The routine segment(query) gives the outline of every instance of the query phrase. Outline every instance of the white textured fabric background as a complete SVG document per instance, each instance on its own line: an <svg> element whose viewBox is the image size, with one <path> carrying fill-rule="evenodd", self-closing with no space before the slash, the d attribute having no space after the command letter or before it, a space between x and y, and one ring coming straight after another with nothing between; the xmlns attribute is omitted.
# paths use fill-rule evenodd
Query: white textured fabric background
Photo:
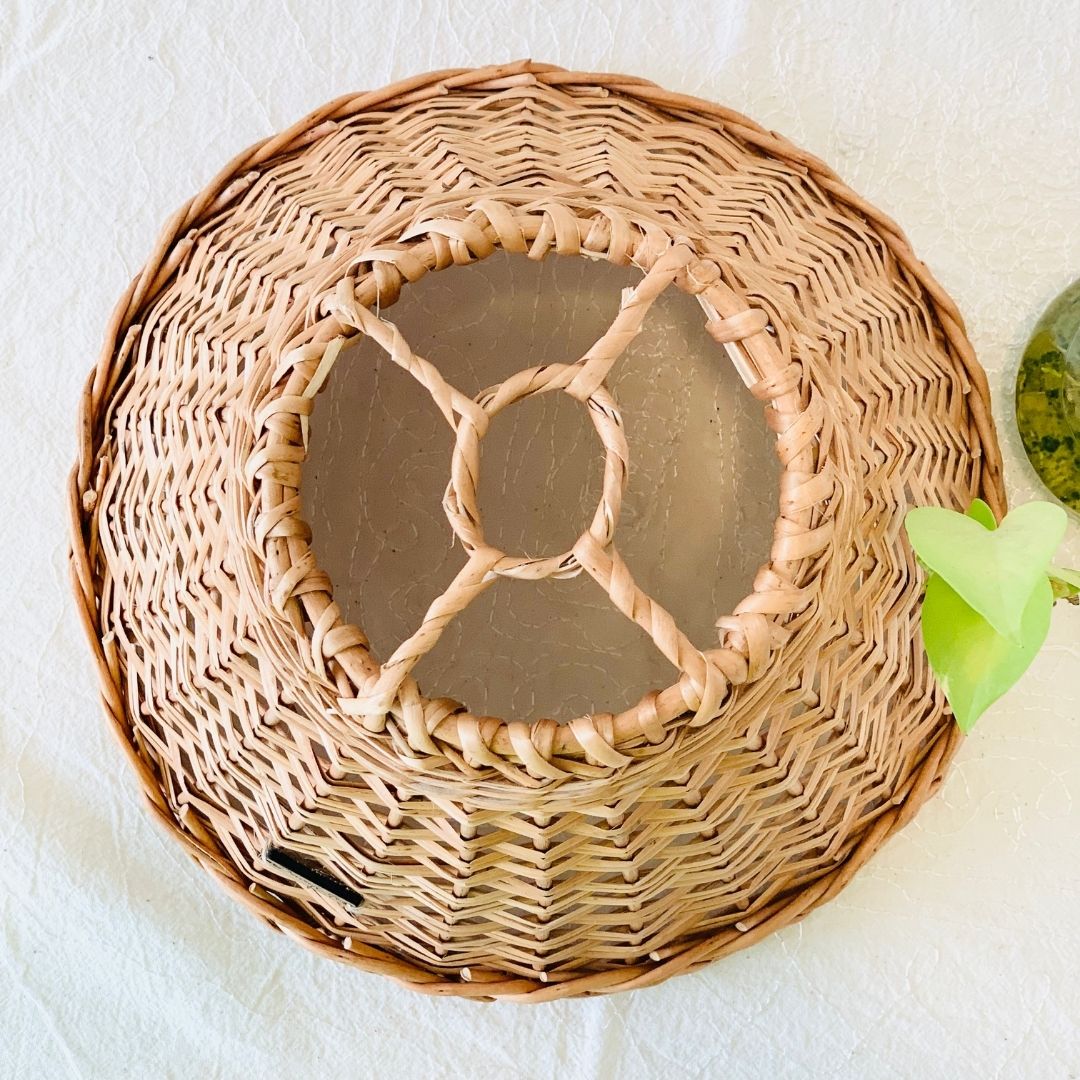
<svg viewBox="0 0 1080 1080"><path fill-rule="evenodd" d="M280 128L328 98L433 68L530 56L575 68L626 71L736 107L822 156L858 191L893 214L960 305L995 392L1013 500L1039 494L1011 426L1011 388L1019 350L1038 311L1080 271L1080 11L1071 0L1015 3L863 2L690 4L631 0L592 3L436 2L101 3L6 0L0 13L0 371L4 458L0 535L0 1074L4 1077L715 1077L1080 1077L1080 612L1057 610L1049 644L1020 688L991 711L965 745L944 791L834 902L799 925L702 973L635 994L530 1007L432 1000L311 956L241 913L149 821L98 710L94 676L67 594L64 483L74 452L75 404L114 300L148 252L161 221L240 148ZM1067 544L1070 564L1080 565L1080 531L1074 518Z"/></svg>

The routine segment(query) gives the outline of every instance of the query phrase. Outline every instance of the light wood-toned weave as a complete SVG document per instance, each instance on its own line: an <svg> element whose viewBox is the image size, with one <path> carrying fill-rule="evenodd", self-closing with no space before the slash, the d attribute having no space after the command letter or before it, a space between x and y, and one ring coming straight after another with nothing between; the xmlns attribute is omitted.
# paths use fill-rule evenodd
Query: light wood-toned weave
<svg viewBox="0 0 1080 1080"><path fill-rule="evenodd" d="M626 76L585 74L524 62L480 70L444 71L336 101L237 158L169 222L146 266L121 299L82 403L79 457L70 486L75 591L101 676L104 704L156 816L220 883L269 923L319 951L432 993L539 1000L647 986L750 944L828 900L938 786L959 739L922 655L917 626L919 576L900 527L910 504L962 505L979 493L1000 513L1005 505L987 387L956 310L890 220L858 198L822 163L733 112ZM733 362L762 407L783 467L774 541L745 601L718 618L716 640L692 642L637 584L617 548L620 499L634 452L605 379L663 291L674 287L697 297L721 363ZM361 627L344 624L300 513L301 475L316 396L350 336L368 335L433 398L455 436L443 509L462 552L460 573L392 656L373 656ZM671 661L678 677L628 710L570 718L482 717L414 682L410 671L451 620L500 575L517 587L585 572ZM523 258L582 256L640 268L638 286L612 301L611 327L582 358L517 372L475 397L445 381L437 359L417 356L386 314L400 292L424 275L483 259L499 247ZM604 449L603 489L595 515L569 551L544 557L492 548L477 495L483 436L493 416L529 395L560 391L585 407Z"/></svg>

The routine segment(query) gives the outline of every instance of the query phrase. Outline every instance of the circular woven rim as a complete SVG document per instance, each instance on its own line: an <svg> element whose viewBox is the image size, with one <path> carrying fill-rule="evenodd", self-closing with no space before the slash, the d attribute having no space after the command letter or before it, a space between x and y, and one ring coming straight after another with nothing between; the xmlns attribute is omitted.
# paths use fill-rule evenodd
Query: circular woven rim
<svg viewBox="0 0 1080 1080"><path fill-rule="evenodd" d="M954 724L945 726L911 776L841 862L825 875L784 895L736 926L673 947L646 963L578 975L548 984L499 972L463 972L461 979L432 971L383 950L354 941L332 944L312 925L284 910L257 886L248 884L195 821L180 822L166 803L153 770L132 743L117 654L103 645L91 552L95 542L91 524L97 497L90 478L108 403L123 374L137 330L137 314L166 285L192 245L198 225L227 206L252 184L261 166L320 137L334 122L362 111L423 100L463 88L492 89L532 83L560 86L584 85L636 98L661 108L694 111L720 120L746 143L806 170L823 190L870 221L897 261L916 278L931 302L950 351L966 378L975 452L981 452L980 492L999 517L1006 510L1001 461L991 413L988 382L976 359L955 305L912 251L903 233L891 220L855 194L824 163L737 113L700 99L667 91L648 81L623 75L572 72L528 60L476 69L450 69L417 76L369 93L349 95L328 103L278 135L258 143L236 157L199 193L168 220L147 262L120 299L109 322L101 354L81 396L78 425L78 458L67 485L71 541L69 563L78 611L98 670L104 712L134 770L153 816L221 886L269 924L320 953L393 978L417 991L479 999L507 998L534 1002L650 986L741 949L796 921L837 894L886 839L909 822L941 782L962 737Z"/></svg>
<svg viewBox="0 0 1080 1080"><path fill-rule="evenodd" d="M289 601L299 602L312 656L332 655L352 687L338 702L374 736L393 723L414 756L463 751L475 764L496 764L496 759L524 761L530 775L552 779L565 775L551 761L579 758L615 768L630 762L619 750L646 741L659 745L681 722L695 726L717 720L724 696L734 685L746 686L766 672L785 618L795 613L800 597L799 568L830 542L833 482L828 469L820 473L809 438L801 448L781 452L779 526L766 570L755 579L752 594L716 624L724 629L723 646L700 653L674 625L670 640L656 643L681 674L665 690L651 691L618 715L594 711L562 725L548 719L528 724L478 716L447 698L443 719L430 731L421 721L433 704L394 662L401 652L413 663L417 657L408 640L381 666L360 627L343 622L328 577L319 574L317 554L308 544L297 497L283 495L279 469L298 473L306 454L307 428L314 400L348 339L365 333L432 394L440 410L465 412L471 405L427 361L413 355L393 325L371 311L389 306L381 291L383 266L393 263L409 283L458 262L447 258L448 241L458 241L465 264L487 257L499 247L541 259L549 250L636 266L648 276L660 270L663 283L649 291L649 303L670 282L697 298L706 316L706 328L717 342L733 348L751 392L769 408L771 425L778 431L801 429L804 435L820 431L823 414L800 401L798 369L781 355L766 315L724 282L721 266L690 254L683 269L664 274L660 260L669 256L671 242L655 223L632 220L612 208L581 207L578 214L537 204L517 210L482 201L467 219L424 221L409 231L417 238L403 248L378 247L351 257L350 266L371 269L330 282L306 307L327 313L282 343L274 381L250 406L257 420L256 440L246 464L257 499L253 547L265 551L264 588L283 617ZM563 558L514 559L503 556L491 572L534 577ZM612 561L596 550L592 576L610 587ZM635 604L648 612L644 625L666 612L638 589ZM476 546L454 521L462 512L453 505L446 512L466 551ZM799 482L806 474L817 477L812 486ZM306 666L303 655L294 655L297 668ZM444 595L438 621L445 626ZM594 536L601 548L611 537Z"/></svg>

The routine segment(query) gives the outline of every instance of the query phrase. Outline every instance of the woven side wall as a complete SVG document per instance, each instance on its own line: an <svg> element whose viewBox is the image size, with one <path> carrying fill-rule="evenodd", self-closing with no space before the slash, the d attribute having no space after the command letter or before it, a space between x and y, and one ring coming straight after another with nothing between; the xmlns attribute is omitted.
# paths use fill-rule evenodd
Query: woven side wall
<svg viewBox="0 0 1080 1080"><path fill-rule="evenodd" d="M226 887L267 920L317 949L432 992L539 999L645 986L751 943L833 895L887 836L909 819L941 779L958 739L918 644L918 575L900 530L911 504L962 506L979 493L1000 511L1004 501L986 388L956 312L892 223L857 199L823 165L733 113L632 80L522 64L476 72L441 73L335 104L240 158L170 223L152 259L121 302L84 403L81 454L72 484L75 584L101 670L105 704L157 816ZM423 381L423 368L392 335L393 301L422 272L449 273L500 246L526 257L589 255L636 266L702 299L721 363L742 359L785 468L774 547L745 602L722 618L718 642L680 642L652 607L637 621L679 660L680 680L617 717L598 712L561 727L475 717L431 688L385 680L393 658L372 656L361 629L342 622L298 511L304 445L327 349L350 334L384 335L398 362ZM267 846L283 846L364 897L361 908L266 861ZM619 603L605 544L579 561ZM371 703L380 672L392 695L376 709Z"/></svg>

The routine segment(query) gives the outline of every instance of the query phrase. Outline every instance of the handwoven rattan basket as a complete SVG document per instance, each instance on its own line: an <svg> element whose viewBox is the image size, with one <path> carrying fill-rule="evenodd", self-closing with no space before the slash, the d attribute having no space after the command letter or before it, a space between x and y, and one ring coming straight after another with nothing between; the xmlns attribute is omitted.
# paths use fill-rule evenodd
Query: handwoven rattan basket
<svg viewBox="0 0 1080 1080"><path fill-rule="evenodd" d="M70 487L75 592L99 669L105 707L156 817L227 890L269 923L321 952L427 992L537 1001L648 986L755 942L834 896L887 837L909 820L940 782L959 739L922 655L917 621L920 581L900 524L911 504L962 506L979 494L1001 513L1004 499L987 387L956 310L891 221L857 197L822 163L734 112L636 79L523 62L477 70L443 71L336 101L237 158L170 220L144 269L121 298L81 405L79 458ZM744 601L718 618L716 640L693 643L637 584L617 550L619 504L631 455L607 377L659 293L672 286L697 298L720 363L734 362L775 434L782 475L774 541ZM344 622L301 515L300 488L315 398L348 338L371 337L432 397L455 435L444 508L462 552L460 572L410 636L389 656L375 656L361 627ZM677 668L677 680L624 711L555 719L481 717L413 680L411 670L457 613L497 578L559 578L585 572ZM522 258L586 256L640 269L638 286L613 300L611 327L579 361L526 369L474 397L450 385L436 364L416 356L385 311L423 275L483 259L498 248ZM547 557L502 553L487 541L477 497L480 445L491 416L524 397L559 390L585 405L605 450L603 490L594 518L569 551Z"/></svg>

